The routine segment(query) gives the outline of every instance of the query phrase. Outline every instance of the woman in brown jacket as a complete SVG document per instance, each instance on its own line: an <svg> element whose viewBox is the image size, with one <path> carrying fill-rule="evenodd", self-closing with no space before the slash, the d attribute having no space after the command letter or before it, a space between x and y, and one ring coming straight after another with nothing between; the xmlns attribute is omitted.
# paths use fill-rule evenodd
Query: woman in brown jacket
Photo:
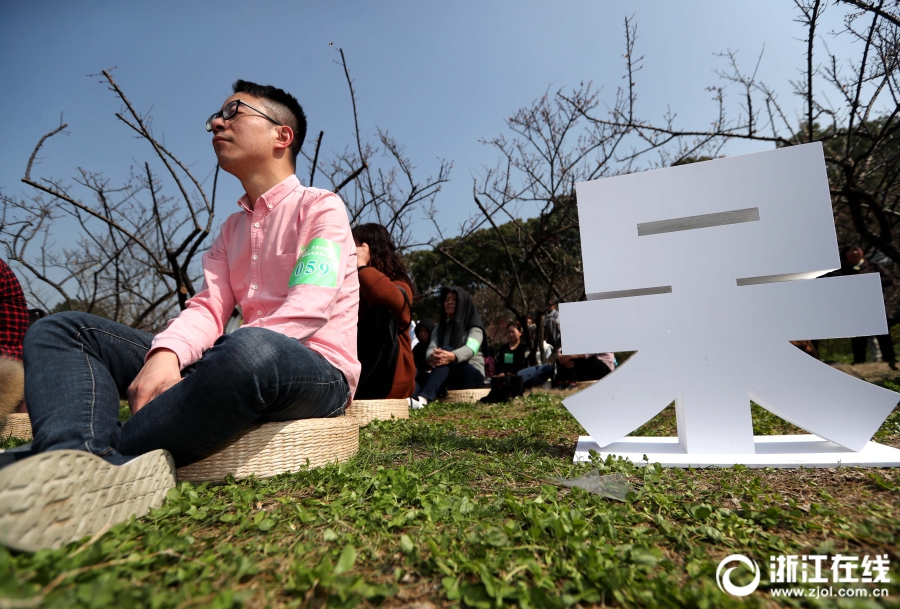
<svg viewBox="0 0 900 609"><path fill-rule="evenodd" d="M392 381L388 386L387 379L374 378L366 369L367 364L364 360L360 384L356 393L357 399L399 399L411 397L415 390L415 370L409 330L411 321L411 304L416 295L414 285L396 248L386 228L380 224L371 223L356 227L352 231L358 254L360 293L360 319L362 320L368 308L379 305L389 310L396 320L399 349ZM365 319L374 319L373 315Z"/></svg>

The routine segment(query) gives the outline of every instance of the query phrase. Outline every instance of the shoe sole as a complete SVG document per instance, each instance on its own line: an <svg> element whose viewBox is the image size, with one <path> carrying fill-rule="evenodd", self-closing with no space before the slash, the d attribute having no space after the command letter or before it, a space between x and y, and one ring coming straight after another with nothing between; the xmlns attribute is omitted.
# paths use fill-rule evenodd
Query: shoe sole
<svg viewBox="0 0 900 609"><path fill-rule="evenodd" d="M174 461L167 451L157 450L140 456L121 466L112 465L90 453L72 450L58 450L35 455L0 470L0 544L17 550L32 551L48 548L56 549L72 541L96 534L107 527L129 519L133 515L139 517L164 503L168 489L174 487L176 482Z"/></svg>

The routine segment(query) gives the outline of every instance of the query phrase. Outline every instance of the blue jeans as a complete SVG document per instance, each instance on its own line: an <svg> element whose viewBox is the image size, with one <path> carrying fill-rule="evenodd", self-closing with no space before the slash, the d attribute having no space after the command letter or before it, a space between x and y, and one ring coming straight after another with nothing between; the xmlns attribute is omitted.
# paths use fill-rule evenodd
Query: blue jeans
<svg viewBox="0 0 900 609"><path fill-rule="evenodd" d="M32 452L66 449L84 450L119 465L138 455L157 449L170 450L178 466L196 461L254 422L342 416L350 394L348 384L342 373L321 356L294 339L264 328L244 328L220 337L201 359L181 373L184 379L147 404L124 424L118 421L120 399L126 398L126 389L140 371L154 335L97 316L78 312L62 312L39 320L29 329L24 342L25 392L34 434Z"/></svg>
<svg viewBox="0 0 900 609"><path fill-rule="evenodd" d="M456 389L479 388L484 386L484 374L467 362L446 365L435 368L428 374L424 386L420 389L417 383L415 397L424 397L429 401L433 401L442 389ZM446 346L441 349L448 351L453 351L452 347Z"/></svg>
<svg viewBox="0 0 900 609"><path fill-rule="evenodd" d="M418 371L415 377L415 387L414 396L418 396L430 377L430 371L424 372L422 371Z"/></svg>
<svg viewBox="0 0 900 609"><path fill-rule="evenodd" d="M517 374L523 378L523 388L527 389L535 386L540 385L551 378L554 370L554 366L550 364L544 364L530 367L520 370Z"/></svg>

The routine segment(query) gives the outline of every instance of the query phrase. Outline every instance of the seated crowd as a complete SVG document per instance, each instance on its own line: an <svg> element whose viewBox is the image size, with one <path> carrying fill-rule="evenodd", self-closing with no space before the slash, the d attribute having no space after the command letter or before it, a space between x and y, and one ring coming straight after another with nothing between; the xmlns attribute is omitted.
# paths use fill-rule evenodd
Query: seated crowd
<svg viewBox="0 0 900 609"><path fill-rule="evenodd" d="M351 229L357 252L360 292L357 350L361 366L360 379L354 394L354 400L389 399L406 399L413 410L423 408L428 402L447 395L448 390L504 387L481 401L488 403L505 401L535 387L570 388L580 382L599 380L617 367L614 353L564 354L560 345L559 321L554 308L545 320L545 339L540 350L534 350L536 328L529 316L527 329L517 320L507 322L505 329L506 342L495 348L488 345L482 320L467 290L454 285L440 288L438 324L429 318L412 321L412 306L418 296L414 283L387 229L382 225L371 223ZM242 326L238 322L224 331L229 333ZM235 311L236 318L240 322L240 311Z"/></svg>
<svg viewBox="0 0 900 609"><path fill-rule="evenodd" d="M416 297L415 286L387 229L379 224L366 224L352 230L357 253L360 299L358 330L358 349L361 371L355 399L386 399L407 398L411 408L418 409L451 390L482 388L489 384L495 390L482 401L489 402L505 401L527 389L551 382L558 387L573 387L577 382L600 379L616 367L613 353L566 355L560 347L558 316L553 306L545 321L545 335L557 344L551 345L545 340L539 350L534 348L536 329L532 322L525 329L517 320L510 321L506 328L507 342L494 351L487 345L484 324L468 291L455 285L440 288L438 324L426 317L414 324L412 320L412 304Z"/></svg>

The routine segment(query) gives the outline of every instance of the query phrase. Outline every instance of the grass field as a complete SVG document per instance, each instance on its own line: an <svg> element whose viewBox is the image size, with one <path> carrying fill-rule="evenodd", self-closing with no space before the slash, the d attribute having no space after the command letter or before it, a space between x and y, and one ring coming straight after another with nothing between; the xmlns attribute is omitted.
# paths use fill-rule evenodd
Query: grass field
<svg viewBox="0 0 900 609"><path fill-rule="evenodd" d="M183 483L169 493L168 503L145 518L116 526L98 538L31 555L0 550L0 607L210 607L375 606L423 609L433 606L499 607L504 606L744 607L795 606L850 607L900 606L900 472L892 469L760 470L745 469L668 470L612 461L572 465L575 438L584 432L563 407L559 396L538 393L501 405L432 404L403 421L379 422L361 430L361 451L351 462L264 480L246 480L214 487ZM892 565L888 599L774 599L767 581L769 555L888 554ZM735 552L751 556L763 567L763 586L746 598L734 598L717 589L715 574L720 559ZM551 478L580 477L593 470L624 475L633 489L624 502L552 484ZM793 433L797 430L754 406L754 426L757 434ZM674 415L671 406L637 432L647 435L674 434ZM900 410L895 410L875 438L900 447ZM899 391L898 380L881 382Z"/></svg>

